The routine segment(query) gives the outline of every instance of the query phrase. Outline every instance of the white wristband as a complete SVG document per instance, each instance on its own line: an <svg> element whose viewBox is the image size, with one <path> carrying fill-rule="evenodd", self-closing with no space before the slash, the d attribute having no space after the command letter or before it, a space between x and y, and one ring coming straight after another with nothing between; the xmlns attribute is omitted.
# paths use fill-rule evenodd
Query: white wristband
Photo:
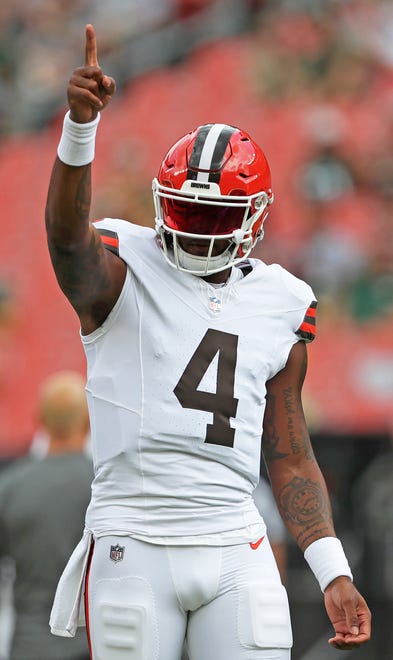
<svg viewBox="0 0 393 660"><path fill-rule="evenodd" d="M62 135L58 146L57 153L60 160L66 164L74 166L80 166L88 164L94 160L95 150L95 140L98 124L100 120L100 113L93 121L86 123L77 123L70 119L70 111L68 111L64 118Z"/></svg>
<svg viewBox="0 0 393 660"><path fill-rule="evenodd" d="M319 583L322 592L324 592L327 586L336 578L340 576L346 576L353 580L352 574L340 540L334 537L323 537L310 544L306 549L304 553L305 558Z"/></svg>

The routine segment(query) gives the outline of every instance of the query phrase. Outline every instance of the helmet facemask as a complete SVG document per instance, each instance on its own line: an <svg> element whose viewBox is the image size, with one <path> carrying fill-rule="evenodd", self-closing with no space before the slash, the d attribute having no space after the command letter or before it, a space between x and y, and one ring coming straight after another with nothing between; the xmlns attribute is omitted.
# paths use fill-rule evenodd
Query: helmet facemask
<svg viewBox="0 0 393 660"><path fill-rule="evenodd" d="M248 196L241 194L222 195L218 184L212 183L206 184L203 190L194 191L195 182L187 180L183 183L182 190L177 191L170 187L160 184L158 180L153 179L153 193L156 215L156 231L167 262L179 270L199 276L205 276L222 271L238 263L246 258L257 241L263 239L263 223L268 214L267 208L272 200L265 191ZM187 252L182 245L182 239L199 246L200 255ZM206 247L202 249L204 242Z"/></svg>

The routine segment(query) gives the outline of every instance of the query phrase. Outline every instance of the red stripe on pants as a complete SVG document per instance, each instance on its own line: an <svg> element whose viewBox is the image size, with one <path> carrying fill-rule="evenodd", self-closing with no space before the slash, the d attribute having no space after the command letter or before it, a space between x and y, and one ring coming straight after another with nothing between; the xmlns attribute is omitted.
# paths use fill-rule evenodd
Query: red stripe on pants
<svg viewBox="0 0 393 660"><path fill-rule="evenodd" d="M90 571L91 563L92 558L94 549L94 539L91 543L87 565L86 571L85 582L84 603L85 609L86 631L89 650L91 660L93 659L92 651L92 647L90 634L89 617L89 603L88 605L89 596L88 592L90 587L88 587Z"/></svg>

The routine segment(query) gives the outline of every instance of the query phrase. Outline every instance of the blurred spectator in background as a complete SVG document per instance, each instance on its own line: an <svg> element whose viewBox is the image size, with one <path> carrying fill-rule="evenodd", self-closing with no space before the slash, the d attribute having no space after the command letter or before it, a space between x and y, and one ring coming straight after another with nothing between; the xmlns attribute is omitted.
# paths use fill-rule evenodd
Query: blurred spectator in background
<svg viewBox="0 0 393 660"><path fill-rule="evenodd" d="M5 358L7 351L8 338L14 327L14 322L17 316L16 307L13 296L7 285L0 280L0 398L1 396L3 384L6 379L6 369ZM0 462L2 457L0 454Z"/></svg>
<svg viewBox="0 0 393 660"><path fill-rule="evenodd" d="M8 660L10 651L11 635L14 623L13 596L12 592L15 575L15 569L13 561L10 557L0 557L0 660Z"/></svg>
<svg viewBox="0 0 393 660"><path fill-rule="evenodd" d="M0 342L5 334L7 333L11 325L15 315L14 303L13 300L12 295L8 287L0 281Z"/></svg>
<svg viewBox="0 0 393 660"><path fill-rule="evenodd" d="M89 429L89 423L83 378L75 372L57 372L44 382L39 399L39 413L40 423L48 439L47 454L41 461L32 457L21 459L0 474L0 557L12 558L15 566L14 599L15 622L10 656L11 660L87 660L89 656L86 638L83 632L72 639L57 638L50 634L48 622L57 582L69 556L78 540L85 513L90 497L90 487L93 475L91 460L86 456L85 447ZM10 574L9 564L5 564Z"/></svg>
<svg viewBox="0 0 393 660"><path fill-rule="evenodd" d="M310 282L319 297L328 296L338 303L342 303L351 285L358 275L365 261L365 255L355 236L341 220L340 211L340 201L353 194L356 186L356 167L343 148L343 140L347 129L345 116L336 108L328 104L319 104L310 106L304 117L305 139L310 143L309 152L295 175L295 182L302 201L305 205L305 219L306 233L303 246L298 255L298 271L301 277Z"/></svg>
<svg viewBox="0 0 393 660"><path fill-rule="evenodd" d="M353 490L354 525L363 552L358 570L359 579L367 596L373 615L373 637L365 657L386 660L391 657L393 646L393 497L393 432L389 448L375 457L356 481Z"/></svg>
<svg viewBox="0 0 393 660"><path fill-rule="evenodd" d="M355 169L351 160L344 151L343 144L345 134L348 129L345 115L336 106L326 103L308 105L303 118L303 127L305 142L311 144L302 166L297 174L298 185L302 196L310 202L329 203L353 191L355 187Z"/></svg>
<svg viewBox="0 0 393 660"><path fill-rule="evenodd" d="M351 297L350 302L351 312L355 320L359 322L365 322L388 315L391 316L393 312L393 240L388 240L383 244L371 247L369 254L369 259L363 269L353 283L351 290Z"/></svg>
<svg viewBox="0 0 393 660"><path fill-rule="evenodd" d="M102 58L114 73L119 86L138 74L180 59L196 44L221 35L239 31L244 27L253 8L253 3L228 0L113 0L109 3L95 0L2 0L0 8L0 135L43 128L64 101L64 82L68 76L68 68L77 52L75 48L81 30L86 23L93 22L100 33L102 42Z"/></svg>

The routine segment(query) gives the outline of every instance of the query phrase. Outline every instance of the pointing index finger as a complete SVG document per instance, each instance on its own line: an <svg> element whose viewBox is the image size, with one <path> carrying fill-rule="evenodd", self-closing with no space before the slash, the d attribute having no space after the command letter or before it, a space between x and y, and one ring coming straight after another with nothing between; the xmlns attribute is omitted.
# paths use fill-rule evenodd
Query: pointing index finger
<svg viewBox="0 0 393 660"><path fill-rule="evenodd" d="M94 27L89 23L86 27L86 35L85 58L85 66L98 66L97 50L96 37Z"/></svg>

